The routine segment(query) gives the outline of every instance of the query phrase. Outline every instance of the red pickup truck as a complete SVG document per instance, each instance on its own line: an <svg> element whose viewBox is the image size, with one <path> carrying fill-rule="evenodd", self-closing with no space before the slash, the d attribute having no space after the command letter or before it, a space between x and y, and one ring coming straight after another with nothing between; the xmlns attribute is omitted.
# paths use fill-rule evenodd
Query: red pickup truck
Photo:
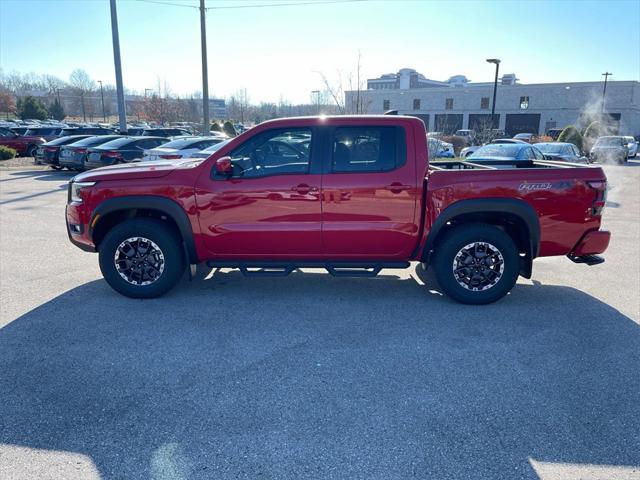
<svg viewBox="0 0 640 480"><path fill-rule="evenodd" d="M85 251L98 251L102 275L115 290L129 297L148 298L164 294L178 282L187 269L192 276L197 263L205 262L211 267L239 268L244 275L285 275L298 268L323 267L335 276L375 276L382 268L407 268L413 260L433 268L442 290L457 301L474 304L490 303L509 293L520 275L530 279L534 257L566 255L576 263L600 264L611 234L600 229L607 184L602 168L539 160L497 162L493 165L454 161L428 163L427 134L421 120L409 116L343 116L280 119L266 122L231 140L206 159L141 163L102 168L76 176L69 184L66 220L70 240Z"/></svg>

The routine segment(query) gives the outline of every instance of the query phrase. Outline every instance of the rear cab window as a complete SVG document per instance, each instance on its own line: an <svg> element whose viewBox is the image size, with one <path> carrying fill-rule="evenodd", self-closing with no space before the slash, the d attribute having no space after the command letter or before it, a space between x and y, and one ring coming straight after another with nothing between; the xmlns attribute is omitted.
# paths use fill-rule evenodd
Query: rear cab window
<svg viewBox="0 0 640 480"><path fill-rule="evenodd" d="M347 126L334 128L332 143L332 149L331 172L336 173L363 172L384 172L393 170L405 164L406 160L406 147L405 132L402 127L394 126L364 126L352 127Z"/></svg>

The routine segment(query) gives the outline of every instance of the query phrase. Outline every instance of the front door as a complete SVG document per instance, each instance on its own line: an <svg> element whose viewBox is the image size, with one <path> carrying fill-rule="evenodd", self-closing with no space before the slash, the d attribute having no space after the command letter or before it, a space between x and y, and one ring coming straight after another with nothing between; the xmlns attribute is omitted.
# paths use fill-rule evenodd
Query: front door
<svg viewBox="0 0 640 480"><path fill-rule="evenodd" d="M419 216L416 212L416 166L413 153L413 144L407 141L405 127L374 125L368 126L337 126L330 131L326 174L323 178L322 194L323 204L323 247L328 258L351 260L383 259L394 260L409 258L416 244L419 233Z"/></svg>
<svg viewBox="0 0 640 480"><path fill-rule="evenodd" d="M229 153L233 167L233 173L229 176L220 176L215 170L203 172L196 185L196 196L203 242L211 258L220 259L316 259L322 255L321 231L320 170L314 171L315 140L312 128L274 128L255 134Z"/></svg>

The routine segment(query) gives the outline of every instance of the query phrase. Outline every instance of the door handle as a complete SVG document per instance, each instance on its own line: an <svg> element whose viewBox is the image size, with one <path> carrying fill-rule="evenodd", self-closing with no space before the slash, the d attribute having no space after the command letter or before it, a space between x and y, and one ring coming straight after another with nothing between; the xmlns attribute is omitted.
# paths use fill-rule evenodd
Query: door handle
<svg viewBox="0 0 640 480"><path fill-rule="evenodd" d="M391 191L393 193L400 193L404 191L408 190L412 188L410 185L406 185L402 184L399 182L393 182L392 184L385 186L385 190Z"/></svg>
<svg viewBox="0 0 640 480"><path fill-rule="evenodd" d="M314 187L312 187L307 184L300 184L292 188L292 191L294 191L299 194L304 195L311 193L317 193L318 189Z"/></svg>

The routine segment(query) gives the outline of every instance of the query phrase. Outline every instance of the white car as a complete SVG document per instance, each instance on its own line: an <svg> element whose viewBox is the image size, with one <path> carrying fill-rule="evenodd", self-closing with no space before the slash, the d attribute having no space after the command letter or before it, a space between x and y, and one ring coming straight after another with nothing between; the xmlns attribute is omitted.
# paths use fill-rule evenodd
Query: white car
<svg viewBox="0 0 640 480"><path fill-rule="evenodd" d="M231 139L226 139L219 143L213 145L204 150L193 153L190 156L190 158L195 158L206 159L221 148L223 147L231 141Z"/></svg>
<svg viewBox="0 0 640 480"><path fill-rule="evenodd" d="M638 143L633 136L626 136L623 138L627 141L628 153L628 158L633 158L637 155L638 151Z"/></svg>
<svg viewBox="0 0 640 480"><path fill-rule="evenodd" d="M427 139L429 158L455 158L455 153L453 145L450 143L442 141L438 139L432 138Z"/></svg>
<svg viewBox="0 0 640 480"><path fill-rule="evenodd" d="M184 137L173 140L158 147L144 151L142 161L151 161L167 159L173 159L188 158L193 154L223 141L224 138L215 136L211 137Z"/></svg>

